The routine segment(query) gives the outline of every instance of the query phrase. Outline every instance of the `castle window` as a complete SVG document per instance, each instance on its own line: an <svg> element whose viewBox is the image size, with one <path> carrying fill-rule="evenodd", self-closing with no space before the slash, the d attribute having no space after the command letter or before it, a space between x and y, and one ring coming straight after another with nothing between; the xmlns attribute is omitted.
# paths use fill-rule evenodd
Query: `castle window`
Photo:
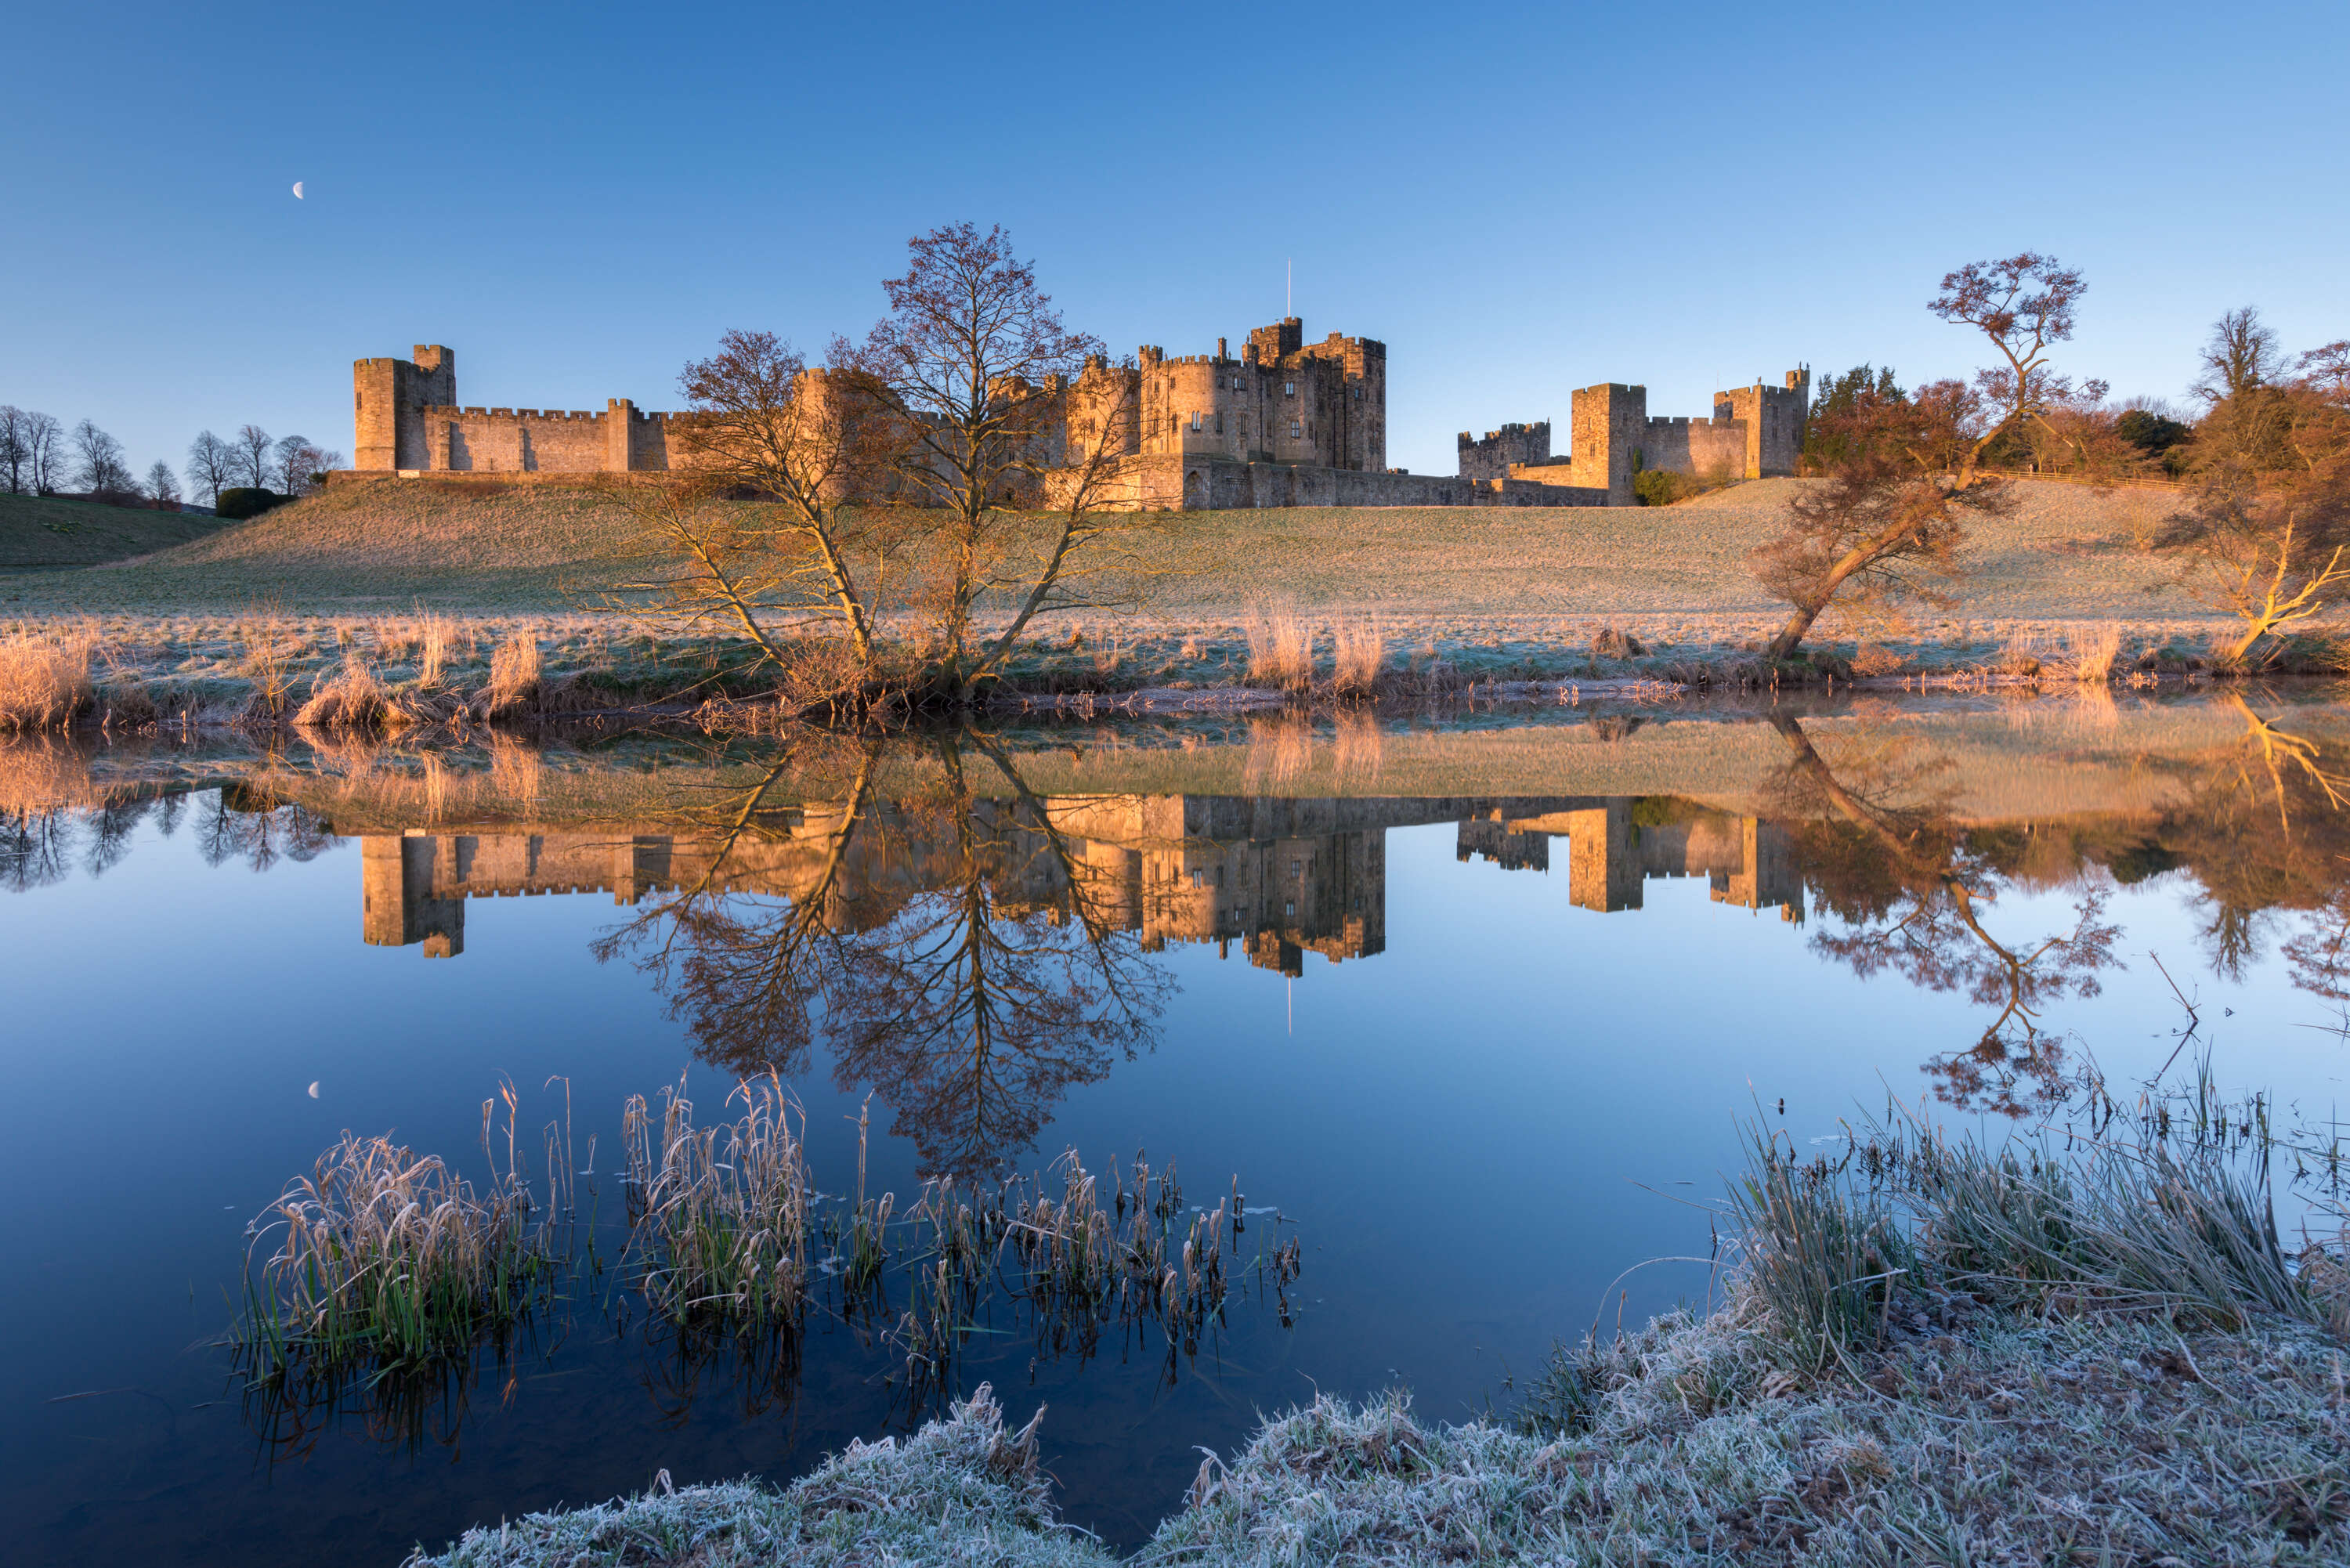
<svg viewBox="0 0 2350 1568"><path fill-rule="evenodd" d="M1294 381L1284 381L1284 396L1295 396L1295 385Z"/></svg>
<svg viewBox="0 0 2350 1568"><path fill-rule="evenodd" d="M1220 411L1215 415L1214 429L1216 433L1221 434L1224 432L1224 415Z"/></svg>
<svg viewBox="0 0 2350 1568"><path fill-rule="evenodd" d="M1290 429L1290 434L1293 439L1296 439L1302 436L1302 425L1300 421L1292 420Z"/></svg>
<svg viewBox="0 0 2350 1568"><path fill-rule="evenodd" d="M1198 433L1202 428L1202 415L1196 410L1191 413L1191 431Z"/></svg>

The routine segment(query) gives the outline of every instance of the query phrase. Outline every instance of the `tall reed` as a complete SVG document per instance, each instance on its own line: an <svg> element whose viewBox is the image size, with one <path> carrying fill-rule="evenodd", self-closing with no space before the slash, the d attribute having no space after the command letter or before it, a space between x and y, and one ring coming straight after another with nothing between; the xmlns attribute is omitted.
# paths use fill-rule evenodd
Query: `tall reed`
<svg viewBox="0 0 2350 1568"><path fill-rule="evenodd" d="M354 649L338 675L318 684L292 719L296 725L338 732L370 732L405 722L406 715L388 701L386 691L362 656Z"/></svg>
<svg viewBox="0 0 2350 1568"><path fill-rule="evenodd" d="M2107 622L2084 633L2075 634L2070 640L2074 662L2074 678L2081 684L2106 684L2111 681L2120 659L2121 633L2117 627Z"/></svg>
<svg viewBox="0 0 2350 1568"><path fill-rule="evenodd" d="M455 641L454 628L447 618L436 614L426 617L421 631L418 680L419 688L434 691L445 680L447 660Z"/></svg>
<svg viewBox="0 0 2350 1568"><path fill-rule="evenodd" d="M1247 628L1250 679L1293 691L1303 691L1310 688L1314 678L1313 628L1291 608L1284 607L1254 614Z"/></svg>
<svg viewBox="0 0 2350 1568"><path fill-rule="evenodd" d="M484 717L494 717L528 705L540 695L542 684L541 651L536 636L527 628L513 628L493 651L489 683L477 699Z"/></svg>
<svg viewBox="0 0 2350 1568"><path fill-rule="evenodd" d="M312 1175L288 1186L257 1235L283 1227L280 1243L247 1278L247 1308L238 1338L239 1357L252 1374L265 1377L294 1372L328 1373L362 1362L392 1368L463 1355L487 1337L503 1336L550 1297L563 1272L548 1215L536 1217L530 1189L511 1168L480 1192L442 1163L385 1138L348 1135L320 1159Z"/></svg>
<svg viewBox="0 0 2350 1568"><path fill-rule="evenodd" d="M271 722L284 716L291 702L294 680L293 665L296 652L286 631L276 619L255 617L244 618L237 624L236 634L245 651L240 668L251 689L247 707L248 717Z"/></svg>
<svg viewBox="0 0 2350 1568"><path fill-rule="evenodd" d="M699 1128L681 1086L665 1091L658 1126L643 1096L629 1096L623 1112L623 1142L628 1162L633 1249L640 1288L653 1309L674 1323L743 1326L795 1324L807 1300L810 1279L810 1211L814 1197L803 1152L805 1116L773 1074L742 1083L727 1099L743 1105L740 1119Z"/></svg>
<svg viewBox="0 0 2350 1568"><path fill-rule="evenodd" d="M0 641L0 730L32 731L65 728L92 707L95 695L90 669L97 639L87 632L66 630L45 632L19 631Z"/></svg>
<svg viewBox="0 0 2350 1568"><path fill-rule="evenodd" d="M1371 696L1386 664L1386 646L1384 633L1377 622L1342 618L1333 627L1334 656L1333 690L1341 697Z"/></svg>

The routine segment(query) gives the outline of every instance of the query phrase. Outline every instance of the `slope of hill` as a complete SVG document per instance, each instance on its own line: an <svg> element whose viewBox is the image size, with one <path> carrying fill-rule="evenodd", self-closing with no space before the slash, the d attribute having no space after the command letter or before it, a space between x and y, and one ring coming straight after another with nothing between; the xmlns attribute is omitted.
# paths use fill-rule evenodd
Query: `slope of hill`
<svg viewBox="0 0 2350 1568"><path fill-rule="evenodd" d="M85 566L132 557L196 540L217 531L223 524L211 515L165 512L59 498L0 493L0 573Z"/></svg>
<svg viewBox="0 0 2350 1568"><path fill-rule="evenodd" d="M1777 525L1800 480L1751 482L1671 508L1569 509L1463 508L1301 509L1149 515L1123 538L1150 593L1145 617L1180 621L1242 618L1258 605L1287 603L1308 614L1370 614L1390 618L1684 617L1766 620L1777 612L1746 569L1745 554ZM613 553L631 526L608 487L544 484L480 489L425 483L350 483L141 559L0 580L0 610L179 611L267 604L327 616L419 604L458 612L530 613L580 607L619 574ZM2205 618L2199 609L2160 587L2164 572L2137 544L2175 502L2168 493L2027 483L2016 513L1973 531L1974 574L1961 585L1960 616L1989 619Z"/></svg>

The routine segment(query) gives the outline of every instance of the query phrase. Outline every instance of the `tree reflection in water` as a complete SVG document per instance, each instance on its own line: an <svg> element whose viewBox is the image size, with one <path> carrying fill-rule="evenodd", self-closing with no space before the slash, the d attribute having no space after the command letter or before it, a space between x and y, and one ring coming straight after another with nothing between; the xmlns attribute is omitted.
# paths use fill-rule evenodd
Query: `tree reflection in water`
<svg viewBox="0 0 2350 1568"><path fill-rule="evenodd" d="M861 740L847 796L828 823L822 861L793 898L730 891L727 862L736 846L784 830L775 797L793 762L785 760L733 802L706 813L717 844L702 875L598 942L599 960L629 952L667 993L706 1060L736 1075L806 1072L814 1044L826 1044L840 1087L875 1090L894 1116L892 1130L915 1144L923 1175L967 1178L994 1172L1032 1142L1066 1093L1154 1044L1172 981L1126 926L1120 871L1093 860L991 739L964 732L920 741L939 777L923 797L880 802L874 794L882 742Z"/></svg>
<svg viewBox="0 0 2350 1568"><path fill-rule="evenodd" d="M1965 993L1993 1013L1972 1046L1930 1057L1923 1069L1936 1080L1936 1096L1953 1106L2022 1117L2033 1105L2059 1102L2074 1090L2063 1040L2038 1028L2038 1013L2053 999L2098 994L2101 971L2121 967L2112 950L2121 929L2104 918L2110 890L2101 882L2085 883L2077 893L2072 929L2003 940L1987 929L1984 915L2010 883L1931 789L1936 766L1913 763L1897 740L1878 740L1870 751L1830 767L1794 716L1778 715L1772 720L1792 753L1774 786L1817 903L1843 921L1843 930L1818 933L1812 945L1866 978L1888 971L1928 991Z"/></svg>

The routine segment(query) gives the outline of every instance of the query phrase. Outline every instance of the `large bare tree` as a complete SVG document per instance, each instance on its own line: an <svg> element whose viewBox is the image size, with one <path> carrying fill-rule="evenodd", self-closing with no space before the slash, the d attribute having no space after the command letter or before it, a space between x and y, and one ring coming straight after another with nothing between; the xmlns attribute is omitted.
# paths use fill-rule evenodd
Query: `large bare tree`
<svg viewBox="0 0 2350 1568"><path fill-rule="evenodd" d="M46 495L56 493L66 455L65 427L53 416L36 411L26 411L22 422L26 472L33 493Z"/></svg>
<svg viewBox="0 0 2350 1568"><path fill-rule="evenodd" d="M0 405L0 481L10 493L23 493L29 472L29 451L26 427L27 412L12 405Z"/></svg>
<svg viewBox="0 0 2350 1568"><path fill-rule="evenodd" d="M217 505L221 491L235 483L236 450L212 431L205 429L190 444L186 472L191 490L210 505Z"/></svg>
<svg viewBox="0 0 2350 1568"><path fill-rule="evenodd" d="M93 494L120 495L135 491L136 483L120 442L86 418L74 427L72 441L77 476L84 492Z"/></svg>
<svg viewBox="0 0 2350 1568"><path fill-rule="evenodd" d="M2200 353L2201 374L2192 389L2197 396L2213 404L2280 379L2284 359L2276 333L2260 319L2257 306L2248 306L2225 312L2214 325Z"/></svg>
<svg viewBox="0 0 2350 1568"><path fill-rule="evenodd" d="M2057 409L2100 402L2108 388L2102 380L2076 384L2053 369L2048 348L2073 337L2077 303L2087 287L2081 273L2047 255L2027 252L2008 258L1970 263L1946 275L1929 308L1944 321L1973 327L1990 341L2004 362L1977 373L1976 384L1999 417L1990 421L1960 458L1955 481L1959 489L1973 486L1985 450L2003 433L2030 424L2065 446L2075 441L2049 417Z"/></svg>
<svg viewBox="0 0 2350 1568"><path fill-rule="evenodd" d="M860 671L871 671L877 660L876 627L896 536L891 509L865 504L890 461L893 421L860 390L850 348L836 341L830 366L812 369L789 342L770 332L737 330L726 333L716 354L687 364L680 381L691 410L677 433L698 482L689 493L638 499L633 508L650 527L650 543L668 565L654 568L663 613L741 632L771 661L788 662L788 628L772 618L816 616L837 628Z"/></svg>
<svg viewBox="0 0 2350 1568"><path fill-rule="evenodd" d="M894 421L903 443L892 465L895 502L921 508L926 578L921 601L930 621L939 687L963 700L995 673L1024 630L1039 614L1124 602L1127 593L1080 569L1080 563L1114 529L1134 525L1134 516L1105 514L1104 504L1118 466L1114 439L1125 416L1114 410L1071 428L1071 386L1101 354L1097 340L1067 328L1003 230L958 223L911 239L908 271L883 283L890 308L858 351L859 389ZM982 636L978 617L991 604L1009 612L1004 625Z"/></svg>
<svg viewBox="0 0 2350 1568"><path fill-rule="evenodd" d="M248 423L241 427L231 443L239 477L253 488L267 488L275 442L265 431L255 425Z"/></svg>

